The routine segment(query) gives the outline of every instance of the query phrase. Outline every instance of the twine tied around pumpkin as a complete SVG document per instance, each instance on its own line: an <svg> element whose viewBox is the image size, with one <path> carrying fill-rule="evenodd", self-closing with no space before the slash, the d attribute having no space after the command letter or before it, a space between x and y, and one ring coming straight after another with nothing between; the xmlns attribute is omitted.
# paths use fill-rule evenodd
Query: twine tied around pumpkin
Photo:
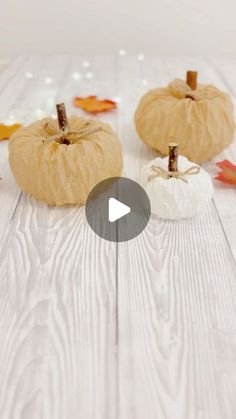
<svg viewBox="0 0 236 419"><path fill-rule="evenodd" d="M56 141L61 144L69 145L72 144L69 137L73 136L71 137L72 143L76 143L78 141L82 138L86 138L93 134L98 133L96 132L102 131L103 127L97 127L95 128L91 127L92 123L86 123L84 127L71 130L67 116L66 112L65 103L61 103L56 105L58 124L58 129L56 129L56 134L48 135L46 139L42 142L47 142ZM47 128L48 122L45 123L45 129ZM75 136L75 138L72 137Z"/></svg>
<svg viewBox="0 0 236 419"><path fill-rule="evenodd" d="M187 179L185 179L185 176L188 175L197 175L200 171L200 167L195 165L182 172L180 171L173 172L162 168L159 166L152 165L151 168L155 173L153 175L149 176L148 181L149 181L155 178L160 177L166 179L174 178L177 179L184 181L186 183L188 183Z"/></svg>
<svg viewBox="0 0 236 419"><path fill-rule="evenodd" d="M58 128L56 134L50 135L48 136L44 142L48 142L55 141L60 142L58 143L70 144L70 136L71 138L73 143L78 141L82 138L86 138L98 132L102 131L102 127L98 127L94 128L90 127L86 128L81 128L71 130L70 127L68 127L64 129ZM67 139L68 143L65 142Z"/></svg>

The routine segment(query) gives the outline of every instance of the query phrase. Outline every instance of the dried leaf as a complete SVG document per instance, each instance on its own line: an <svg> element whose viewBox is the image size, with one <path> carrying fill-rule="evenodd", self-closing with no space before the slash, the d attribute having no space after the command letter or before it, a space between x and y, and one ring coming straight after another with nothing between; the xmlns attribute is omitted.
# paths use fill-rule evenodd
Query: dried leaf
<svg viewBox="0 0 236 419"><path fill-rule="evenodd" d="M227 160L222 160L224 161L218 162L216 164L217 166L222 169L222 171L218 173L216 177L214 178L224 183L234 185L236 186L236 165L232 164L231 162Z"/></svg>
<svg viewBox="0 0 236 419"><path fill-rule="evenodd" d="M96 98L98 97L96 96L89 96L87 97L76 97L73 99L73 103L75 107L79 107L80 108L86 112L91 113L95 113L106 112L111 110L117 108L117 103L109 99L100 100Z"/></svg>
<svg viewBox="0 0 236 419"><path fill-rule="evenodd" d="M8 125L0 124L0 141L2 140L9 139L14 132L22 126L19 124Z"/></svg>

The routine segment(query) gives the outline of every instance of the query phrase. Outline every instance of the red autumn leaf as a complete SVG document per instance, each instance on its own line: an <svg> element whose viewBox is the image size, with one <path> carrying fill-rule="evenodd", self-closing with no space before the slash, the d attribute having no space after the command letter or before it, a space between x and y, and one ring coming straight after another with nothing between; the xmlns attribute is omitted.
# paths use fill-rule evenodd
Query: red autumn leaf
<svg viewBox="0 0 236 419"><path fill-rule="evenodd" d="M216 164L222 171L218 173L216 177L214 178L222 182L227 184L236 185L236 165L232 164L231 162L227 160L223 160L223 161L216 163Z"/></svg>
<svg viewBox="0 0 236 419"><path fill-rule="evenodd" d="M109 99L100 100L96 98L98 97L96 96L90 96L86 97L75 97L73 100L73 105L80 108L86 112L90 113L94 113L94 114L102 112L106 112L117 108L117 103Z"/></svg>

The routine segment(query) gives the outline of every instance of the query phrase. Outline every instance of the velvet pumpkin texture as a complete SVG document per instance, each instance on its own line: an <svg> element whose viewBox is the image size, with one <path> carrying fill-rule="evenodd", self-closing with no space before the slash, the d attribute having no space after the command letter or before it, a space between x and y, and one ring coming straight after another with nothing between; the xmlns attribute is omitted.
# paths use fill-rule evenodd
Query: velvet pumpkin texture
<svg viewBox="0 0 236 419"><path fill-rule="evenodd" d="M148 92L142 97L135 114L135 119L136 129L142 141L163 155L168 155L168 143L175 140L179 145L180 153L190 160L198 163L202 163L209 160L219 153L232 142L235 129L235 124L233 110L233 105L230 96L213 85L203 85L189 82L189 76L186 82L179 79L173 81L165 88L160 88L154 89ZM190 73L198 74L194 72L188 72L188 77Z"/></svg>
<svg viewBox="0 0 236 419"><path fill-rule="evenodd" d="M155 172L152 168L159 167L164 170L167 170L168 164L168 157L162 158L157 157L142 168L139 181L141 186L144 188L151 202L152 213L163 219L170 219L175 220L189 218L194 216L205 208L209 203L213 196L213 187L211 179L208 173L199 167L199 173L195 174L191 174L191 169L196 168L195 164L190 161L185 157L179 155L178 163L180 172L187 173L181 179L172 178L168 179L161 177L155 177ZM189 170L189 175L187 172Z"/></svg>
<svg viewBox="0 0 236 419"><path fill-rule="evenodd" d="M149 197L151 204L152 213L163 219L170 219L175 220L189 218L194 216L204 209L209 203L213 196L213 186L210 175L199 166L182 156L178 156L178 145L172 142L169 146L169 157L161 158L158 157L150 162L141 169L140 178L140 183Z"/></svg>
<svg viewBox="0 0 236 419"><path fill-rule="evenodd" d="M109 125L98 120L92 120L75 116L68 119L68 126L64 131L60 131L57 121L51 118L45 118L19 130L11 137L9 145L9 162L16 181L22 190L39 200L55 206L61 206L69 204L81 205L85 203L89 193L96 184L107 178L120 176L122 169L122 153L120 141Z"/></svg>

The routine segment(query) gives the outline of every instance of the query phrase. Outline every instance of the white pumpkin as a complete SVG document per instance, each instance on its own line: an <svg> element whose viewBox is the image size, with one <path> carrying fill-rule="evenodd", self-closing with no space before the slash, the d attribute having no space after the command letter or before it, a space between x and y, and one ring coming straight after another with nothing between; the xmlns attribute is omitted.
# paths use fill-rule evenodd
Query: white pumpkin
<svg viewBox="0 0 236 419"><path fill-rule="evenodd" d="M147 193L151 203L151 209L152 213L163 219L170 219L174 220L192 217L198 213L208 205L213 196L213 187L211 178L207 172L183 156L179 156L178 161L178 172L181 176L177 178L173 177L168 178L160 176L161 173L168 172L168 157L164 158L156 158L142 168L140 178L140 183ZM183 173L189 170L189 175Z"/></svg>

